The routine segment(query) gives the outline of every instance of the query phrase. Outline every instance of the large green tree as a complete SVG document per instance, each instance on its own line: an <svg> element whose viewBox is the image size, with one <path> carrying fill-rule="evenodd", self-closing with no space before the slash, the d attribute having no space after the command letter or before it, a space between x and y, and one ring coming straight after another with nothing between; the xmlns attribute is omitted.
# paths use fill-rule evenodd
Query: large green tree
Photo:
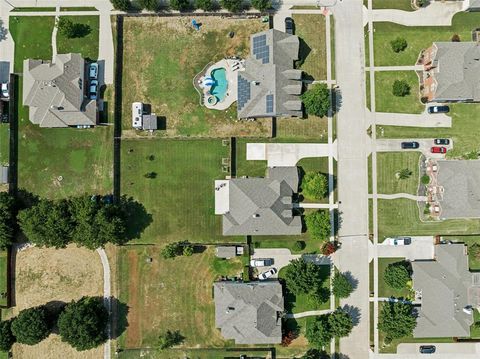
<svg viewBox="0 0 480 359"><path fill-rule="evenodd" d="M353 322L352 318L349 313L339 308L333 312L329 315L328 320L330 326L330 330L333 336L338 337L344 337L349 335L353 327Z"/></svg>
<svg viewBox="0 0 480 359"><path fill-rule="evenodd" d="M32 242L40 246L63 248L72 240L73 224L69 211L68 201L62 200L55 202L46 199L42 199L35 205L27 209L21 210L18 215L19 224L21 229L27 238Z"/></svg>
<svg viewBox="0 0 480 359"><path fill-rule="evenodd" d="M19 343L34 345L38 343L49 336L50 332L50 327L46 309L42 306L25 309L21 311L18 316L14 318L11 327L13 335L14 335Z"/></svg>
<svg viewBox="0 0 480 359"><path fill-rule="evenodd" d="M324 198L328 192L328 181L327 176L321 173L317 172L309 171L303 176L301 186L302 190L302 194L307 198L312 200L316 200Z"/></svg>
<svg viewBox="0 0 480 359"><path fill-rule="evenodd" d="M87 350L98 346L107 340L106 329L109 316L101 298L95 297L84 297L77 301L73 301L66 305L59 317L57 322L59 333L63 341L67 342L73 347L80 351Z"/></svg>
<svg viewBox="0 0 480 359"><path fill-rule="evenodd" d="M307 230L310 234L312 238L321 240L325 240L330 236L331 230L330 218L328 212L324 211L318 211L307 214L305 217L305 221L307 228Z"/></svg>
<svg viewBox="0 0 480 359"><path fill-rule="evenodd" d="M328 314L316 317L315 321L307 326L305 335L310 344L311 345L317 348L321 348L329 344L333 337L330 326L328 318L330 318Z"/></svg>
<svg viewBox="0 0 480 359"><path fill-rule="evenodd" d="M216 6L215 2L212 0L196 0L196 2L195 3L197 8L202 10L208 12L215 10Z"/></svg>
<svg viewBox="0 0 480 359"><path fill-rule="evenodd" d="M310 293L312 290L317 288L322 285L326 278L322 271L321 266L317 265L312 262L308 262L301 258L290 261L292 262L286 267L285 277L286 285L289 291L295 294Z"/></svg>
<svg viewBox="0 0 480 359"><path fill-rule="evenodd" d="M15 213L15 202L14 197L6 192L0 192L0 249L5 249L13 243L14 239L14 229L16 224Z"/></svg>
<svg viewBox="0 0 480 359"><path fill-rule="evenodd" d="M270 0L251 0L251 4L253 7L261 12L263 12L271 7L272 5Z"/></svg>
<svg viewBox="0 0 480 359"><path fill-rule="evenodd" d="M326 84L314 84L303 94L302 94L301 98L305 107L307 114L323 117L327 114L330 107L330 97L329 95L330 91Z"/></svg>
<svg viewBox="0 0 480 359"><path fill-rule="evenodd" d="M231 12L236 13L241 11L243 7L242 6L242 1L236 0L220 0L220 2L221 6Z"/></svg>
<svg viewBox="0 0 480 359"><path fill-rule="evenodd" d="M158 4L159 6L158 0L139 0L139 6L143 9L150 11L156 11L158 8Z"/></svg>
<svg viewBox="0 0 480 359"><path fill-rule="evenodd" d="M385 269L384 274L384 280L386 284L390 287L394 289L402 289L406 287L408 282L411 278L409 270L408 263L401 261L402 262L397 262L389 264Z"/></svg>
<svg viewBox="0 0 480 359"><path fill-rule="evenodd" d="M345 274L338 272L336 272L334 277L332 281L332 290L334 295L339 298L346 298L351 294L353 290L353 286Z"/></svg>
<svg viewBox="0 0 480 359"><path fill-rule="evenodd" d="M131 5L131 4L130 0L110 0L115 10L127 11L130 9Z"/></svg>
<svg viewBox="0 0 480 359"><path fill-rule="evenodd" d="M313 348L311 348L300 358L303 359L330 359L331 357L328 353L322 350L321 351L317 349Z"/></svg>
<svg viewBox="0 0 480 359"><path fill-rule="evenodd" d="M411 304L407 304L400 302L388 302L384 303L380 312L378 325L378 329L384 333L387 341L390 341L394 339L411 336L416 325L416 319L413 315L413 307Z"/></svg>
<svg viewBox="0 0 480 359"><path fill-rule="evenodd" d="M6 352L10 350L12 346L16 341L16 339L13 334L11 328L12 320L6 320L4 321L0 321L0 350Z"/></svg>
<svg viewBox="0 0 480 359"><path fill-rule="evenodd" d="M191 2L188 0L170 0L170 7L175 10L181 11L185 11L190 9L193 7Z"/></svg>

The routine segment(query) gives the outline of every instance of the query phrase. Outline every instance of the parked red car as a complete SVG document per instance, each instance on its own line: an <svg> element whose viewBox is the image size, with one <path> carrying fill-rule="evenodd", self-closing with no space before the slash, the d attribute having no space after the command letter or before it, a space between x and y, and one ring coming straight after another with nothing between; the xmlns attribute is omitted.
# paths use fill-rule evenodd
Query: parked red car
<svg viewBox="0 0 480 359"><path fill-rule="evenodd" d="M443 154L447 152L447 151L446 147L440 146L435 146L431 148L431 153L439 153Z"/></svg>

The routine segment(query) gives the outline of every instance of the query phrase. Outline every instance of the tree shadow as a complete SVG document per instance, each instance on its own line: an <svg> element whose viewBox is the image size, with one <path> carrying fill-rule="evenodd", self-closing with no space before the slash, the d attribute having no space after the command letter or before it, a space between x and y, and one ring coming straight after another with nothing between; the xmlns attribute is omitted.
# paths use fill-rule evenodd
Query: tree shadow
<svg viewBox="0 0 480 359"><path fill-rule="evenodd" d="M19 189L17 192L17 210L20 210L30 208L38 204L40 200L39 196L30 192L25 189Z"/></svg>
<svg viewBox="0 0 480 359"><path fill-rule="evenodd" d="M348 272L344 272L343 274L351 284L354 291L355 290L356 290L358 286L358 279L354 277L350 271L346 271Z"/></svg>
<svg viewBox="0 0 480 359"><path fill-rule="evenodd" d="M193 245L194 254L199 254L204 253L207 248L205 245Z"/></svg>
<svg viewBox="0 0 480 359"><path fill-rule="evenodd" d="M295 63L295 68L298 69L300 68L308 57L311 52L311 48L308 45L303 39L303 38L299 37L299 58ZM303 79L308 81L312 81L314 80L312 76L308 74L304 73Z"/></svg>
<svg viewBox="0 0 480 359"><path fill-rule="evenodd" d="M361 317L360 309L358 307L354 307L347 304L342 308L345 312L349 314L352 319L353 326L355 326L359 324Z"/></svg>
<svg viewBox="0 0 480 359"><path fill-rule="evenodd" d="M48 324L50 328L52 333L57 334L59 334L57 324L59 316L63 311L67 303L63 301L55 300L54 301L50 301L45 304L44 303L44 307L47 312Z"/></svg>
<svg viewBox="0 0 480 359"><path fill-rule="evenodd" d="M121 302L118 298L112 297L110 298L113 315L112 316L112 322L111 339L115 339L121 336L126 330L129 325L128 320L129 306L125 303Z"/></svg>
<svg viewBox="0 0 480 359"><path fill-rule="evenodd" d="M144 205L138 202L131 197L122 196L120 201L120 205L126 216L126 235L129 240L136 239L140 238L141 233L153 222L152 215L148 213Z"/></svg>
<svg viewBox="0 0 480 359"><path fill-rule="evenodd" d="M343 220L342 216L342 212L337 209L336 209L332 212L334 212L334 234L337 235L339 230L341 227Z"/></svg>
<svg viewBox="0 0 480 359"><path fill-rule="evenodd" d="M73 24L72 38L82 38L90 34L92 30L90 26L87 24L86 24L77 23Z"/></svg>
<svg viewBox="0 0 480 359"><path fill-rule="evenodd" d="M340 88L338 86L333 88L332 88L331 92L332 98L332 109L333 113L337 113L340 109L342 105L343 102L342 95Z"/></svg>
<svg viewBox="0 0 480 359"><path fill-rule="evenodd" d="M8 30L3 26L3 22L0 18L0 41L6 40L8 32Z"/></svg>

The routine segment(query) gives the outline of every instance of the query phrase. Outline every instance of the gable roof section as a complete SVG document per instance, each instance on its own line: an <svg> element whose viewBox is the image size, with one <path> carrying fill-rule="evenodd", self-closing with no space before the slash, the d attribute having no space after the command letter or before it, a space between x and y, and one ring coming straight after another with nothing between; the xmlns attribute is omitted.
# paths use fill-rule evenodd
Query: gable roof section
<svg viewBox="0 0 480 359"><path fill-rule="evenodd" d="M227 339L234 339L237 344L273 344L281 342L281 321L280 314L284 309L284 302L282 294L282 285L277 281L270 281L266 282L253 282L249 283L229 282L214 282L215 315L216 327L220 329L223 337Z"/></svg>
<svg viewBox="0 0 480 359"><path fill-rule="evenodd" d="M468 258L466 252L466 247L462 244L442 244L435 247L436 261L412 261L413 273L413 285L415 291L421 291L422 302L417 321L417 325L414 331L414 337L461 337L470 335L470 326L473 322L472 315L464 312L463 308L472 304L469 293L472 288L472 275L468 269Z"/></svg>
<svg viewBox="0 0 480 359"><path fill-rule="evenodd" d="M299 47L299 40L297 36L287 34L277 30L271 29L251 36L251 42L250 57L246 59L244 71L238 71L238 118L281 116L302 116L302 104L299 96L302 90L302 85L301 81L302 71L293 68L294 61L298 59ZM291 103L287 107L285 103Z"/></svg>
<svg viewBox="0 0 480 359"><path fill-rule="evenodd" d="M37 124L41 127L64 127L80 125L97 125L97 110L96 101L87 99L84 95L86 83L85 74L85 61L79 54L71 53L57 55L54 63L38 60L28 59L24 60L23 79L23 104L30 107L29 118L32 123Z"/></svg>

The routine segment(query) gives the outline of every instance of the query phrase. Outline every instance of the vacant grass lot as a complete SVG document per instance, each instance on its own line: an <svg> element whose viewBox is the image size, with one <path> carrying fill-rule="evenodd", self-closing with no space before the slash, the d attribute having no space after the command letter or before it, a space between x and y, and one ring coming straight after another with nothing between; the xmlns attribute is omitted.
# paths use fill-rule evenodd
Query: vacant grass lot
<svg viewBox="0 0 480 359"><path fill-rule="evenodd" d="M426 107L419 102L419 92L418 88L419 84L417 74L413 71L384 71L384 72L375 72L375 104L377 112L411 113L422 113ZM393 83L397 80L404 80L410 85L410 94L402 97L395 96L392 91Z"/></svg>
<svg viewBox="0 0 480 359"><path fill-rule="evenodd" d="M123 140L122 145L122 160L121 173L122 193L133 197L145 206L153 221L141 236L139 242L146 243L162 243L183 240L194 242L231 241L236 238L221 236L221 216L214 216L214 180L224 178L228 174L222 172L222 158L227 158L229 149L222 145L222 139L210 140L193 140L187 141L179 140L153 139L151 140ZM148 179L143 176L149 172L155 172L156 178ZM153 156L152 160L148 160L148 156Z"/></svg>
<svg viewBox="0 0 480 359"><path fill-rule="evenodd" d="M284 142L289 141L294 142L309 141L313 141L317 143L326 143L328 140L328 121L326 117L321 118L309 115L308 118L301 119L299 118L277 118L276 123L277 123L276 132L276 141L280 141Z"/></svg>
<svg viewBox="0 0 480 359"><path fill-rule="evenodd" d="M379 237L381 241L386 237L400 235L457 235L480 234L480 219L459 219L440 221L420 222L418 208L416 202L408 199L397 199L395 200L378 200Z"/></svg>
<svg viewBox="0 0 480 359"><path fill-rule="evenodd" d="M420 154L415 152L397 152L381 153L377 153L377 192L383 194L406 193L413 194L417 194L417 192L419 181L419 160ZM403 169L408 169L412 173L408 179L400 179L395 175Z"/></svg>
<svg viewBox="0 0 480 359"><path fill-rule="evenodd" d="M378 273L379 277L378 282L378 291L379 289L378 297L385 297L406 298L410 295L408 289L403 289L399 290L389 287L384 280L384 276L385 270L388 266L390 264L398 262L401 262L405 260L405 258L378 258Z"/></svg>
<svg viewBox="0 0 480 359"><path fill-rule="evenodd" d="M453 139L453 149L447 152L447 158L458 158L472 151L480 152L480 145L476 134L478 130L478 114L480 110L480 104L450 104L450 111L449 115L452 116L452 128L421 128L409 127L387 126L381 126L383 129L383 137L377 125L377 137L380 138L438 138L445 137Z"/></svg>
<svg viewBox="0 0 480 359"><path fill-rule="evenodd" d="M7 300L6 296L3 295L3 293L7 294L7 278L8 278L7 274L8 260L7 251L0 251L0 292L2 295L0 295L0 305L2 306L6 306L7 304Z"/></svg>
<svg viewBox="0 0 480 359"><path fill-rule="evenodd" d="M59 32L57 34L57 49L58 53L64 53L77 52L81 53L84 58L95 60L98 58L99 27L99 16L61 16L69 19L76 24L81 24L89 26L90 31L86 36L78 38L67 38Z"/></svg>
<svg viewBox="0 0 480 359"><path fill-rule="evenodd" d="M203 23L201 31L197 32L192 28L189 17L158 18L149 17L145 18L126 18L124 24L123 108L124 128L131 129L131 102L140 101L152 104L152 110L159 115L166 116L167 136L197 136L222 137L232 135L267 136L270 132L270 121L266 120L250 122L236 122L236 104L225 111L211 110L199 104L200 98L192 83L193 78L211 61L215 62L227 56L237 55L243 57L249 54L250 35L269 28L258 19L252 20L224 19L205 17L196 17L197 22ZM235 35L232 39L227 35L233 31Z"/></svg>
<svg viewBox="0 0 480 359"><path fill-rule="evenodd" d="M295 25L295 34L301 39L300 46L300 60L304 60L302 64L299 68L304 71L305 76L314 80L327 80L326 59L326 31L325 16L318 14L293 14L293 18Z"/></svg>
<svg viewBox="0 0 480 359"><path fill-rule="evenodd" d="M480 14L473 12L463 12L457 14L452 18L452 27L412 27L391 23L386 23L375 22L374 27L374 57L376 66L414 65L422 49L430 47L434 41L451 41L452 36L457 33L460 37L461 41L471 41L471 31L477 27L480 20ZM403 52L395 53L391 48L390 42L398 36L407 40L408 46Z"/></svg>

